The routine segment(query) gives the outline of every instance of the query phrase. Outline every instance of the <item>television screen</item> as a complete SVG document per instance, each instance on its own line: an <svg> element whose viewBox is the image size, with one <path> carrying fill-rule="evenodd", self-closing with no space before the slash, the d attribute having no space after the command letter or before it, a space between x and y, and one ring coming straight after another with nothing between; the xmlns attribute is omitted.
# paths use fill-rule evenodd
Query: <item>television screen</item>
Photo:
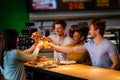
<svg viewBox="0 0 120 80"><path fill-rule="evenodd" d="M31 11L50 11L57 10L57 0L28 0L28 4L29 2L28 6L28 10Z"/></svg>

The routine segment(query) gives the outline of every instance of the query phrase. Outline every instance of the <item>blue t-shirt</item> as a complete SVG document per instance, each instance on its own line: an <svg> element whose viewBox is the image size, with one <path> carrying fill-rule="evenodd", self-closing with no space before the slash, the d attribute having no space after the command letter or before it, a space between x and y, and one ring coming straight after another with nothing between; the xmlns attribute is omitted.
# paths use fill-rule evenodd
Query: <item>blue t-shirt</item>
<svg viewBox="0 0 120 80"><path fill-rule="evenodd" d="M112 55L118 54L118 51L115 45L110 42L109 40L105 39L98 45L96 45L96 41L95 40L91 40L91 41L84 44L84 49L86 49L89 53L91 57L92 63L93 66L105 68L110 68L112 64L112 62L110 58Z"/></svg>
<svg viewBox="0 0 120 80"><path fill-rule="evenodd" d="M25 75L24 66L24 62L28 61L33 60L37 57L38 53L39 50L34 51L32 54L25 54L25 52L15 49L14 49L10 51L5 52L7 51L4 52L4 67L3 69L0 65L0 69L2 73L7 80L25 80Z"/></svg>

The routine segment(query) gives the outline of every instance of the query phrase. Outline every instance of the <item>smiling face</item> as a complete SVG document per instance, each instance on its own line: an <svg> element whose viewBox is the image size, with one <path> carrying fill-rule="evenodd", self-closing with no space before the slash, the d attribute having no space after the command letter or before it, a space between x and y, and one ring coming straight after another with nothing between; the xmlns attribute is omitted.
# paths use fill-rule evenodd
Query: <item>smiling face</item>
<svg viewBox="0 0 120 80"><path fill-rule="evenodd" d="M93 25L91 25L90 28L89 32L90 36L90 37L94 39L96 37L97 31L98 30L95 30Z"/></svg>
<svg viewBox="0 0 120 80"><path fill-rule="evenodd" d="M64 35L64 31L67 29L65 28L60 24L55 24L55 31L58 36L60 36Z"/></svg>
<svg viewBox="0 0 120 80"><path fill-rule="evenodd" d="M75 44L82 42L83 42L84 38L85 37L79 34L81 33L75 32L74 31L73 38Z"/></svg>
<svg viewBox="0 0 120 80"><path fill-rule="evenodd" d="M103 37L104 34L106 29L106 22L104 21L99 20L101 19L96 19L92 20L90 24L90 28L89 33L91 38L95 39L98 35L102 37Z"/></svg>

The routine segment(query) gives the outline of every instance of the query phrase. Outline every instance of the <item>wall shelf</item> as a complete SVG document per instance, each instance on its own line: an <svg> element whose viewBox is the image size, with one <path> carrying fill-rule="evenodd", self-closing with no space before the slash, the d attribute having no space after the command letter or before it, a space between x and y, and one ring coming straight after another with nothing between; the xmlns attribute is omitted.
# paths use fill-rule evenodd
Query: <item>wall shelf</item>
<svg viewBox="0 0 120 80"><path fill-rule="evenodd" d="M42 19L42 21L57 20L71 20L86 19L91 19L100 17L101 18L105 18L112 19L110 18L120 19L120 11L109 11L111 10L107 11L106 10L104 11L95 11L97 12L93 11L81 11L67 12L38 12L30 13L30 20L33 21L41 21Z"/></svg>

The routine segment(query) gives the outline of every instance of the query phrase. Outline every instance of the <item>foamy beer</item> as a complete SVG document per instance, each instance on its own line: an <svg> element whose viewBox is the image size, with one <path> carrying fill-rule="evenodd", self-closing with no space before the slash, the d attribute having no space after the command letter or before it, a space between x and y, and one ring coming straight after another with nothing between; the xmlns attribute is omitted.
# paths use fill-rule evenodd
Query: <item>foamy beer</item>
<svg viewBox="0 0 120 80"><path fill-rule="evenodd" d="M39 43L42 43L44 47L44 48L48 48L48 41L46 40L39 40Z"/></svg>
<svg viewBox="0 0 120 80"><path fill-rule="evenodd" d="M44 48L48 48L48 41L44 39L42 35L37 32L34 32L31 37L35 42L39 44L40 43L42 43L44 46Z"/></svg>
<svg viewBox="0 0 120 80"><path fill-rule="evenodd" d="M47 40L43 40L44 48L48 48L48 41Z"/></svg>

